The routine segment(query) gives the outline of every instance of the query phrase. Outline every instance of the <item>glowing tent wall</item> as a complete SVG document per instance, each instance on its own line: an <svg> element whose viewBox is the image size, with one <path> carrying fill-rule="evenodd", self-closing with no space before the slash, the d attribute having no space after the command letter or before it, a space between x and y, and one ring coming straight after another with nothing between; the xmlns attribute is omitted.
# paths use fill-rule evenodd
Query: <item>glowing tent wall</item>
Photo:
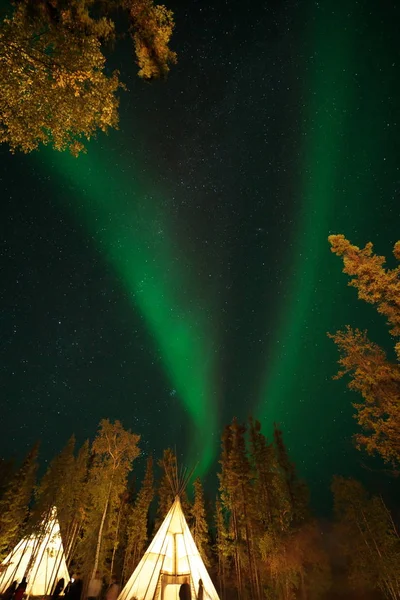
<svg viewBox="0 0 400 600"><path fill-rule="evenodd" d="M14 580L20 582L25 575L28 583L26 593L33 596L46 595L51 593L55 584L60 578L64 578L65 586L69 580L69 576L66 564L60 530L55 508L53 509L50 518L42 524L41 532L37 535L32 535L20 541L14 549L6 558L0 566L0 594L4 593Z"/></svg>
<svg viewBox="0 0 400 600"><path fill-rule="evenodd" d="M190 584L193 600L198 596L199 583L201 579L203 586L203 600L220 600L195 543L184 516L178 496L147 550L119 596L118 600L129 600L133 598L137 600L179 600L179 587L187 579Z"/></svg>

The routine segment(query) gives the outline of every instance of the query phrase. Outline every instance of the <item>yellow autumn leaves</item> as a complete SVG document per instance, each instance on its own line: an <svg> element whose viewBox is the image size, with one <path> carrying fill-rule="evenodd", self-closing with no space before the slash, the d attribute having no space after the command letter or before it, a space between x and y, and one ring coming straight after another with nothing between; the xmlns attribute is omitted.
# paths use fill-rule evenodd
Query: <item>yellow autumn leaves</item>
<svg viewBox="0 0 400 600"><path fill-rule="evenodd" d="M91 139L100 130L104 132L118 126L118 90L124 87L117 71L108 73L102 45L105 40L115 38L115 26L111 19L104 16L94 19L89 12L97 2L72 0L66 9L60 0L55 0L51 3L52 11L48 12L41 4L32 4L32 0L25 0L16 7L12 16L4 20L0 28L0 142L7 143L12 151L32 152L41 144L50 144L57 150L63 151L67 149L76 156L85 149L85 142ZM127 12L139 70L139 76L146 79L165 76L177 56L167 47L173 30L172 13L162 6L156 6L150 1L118 2L114 1L110 3L110 9L118 5Z"/></svg>

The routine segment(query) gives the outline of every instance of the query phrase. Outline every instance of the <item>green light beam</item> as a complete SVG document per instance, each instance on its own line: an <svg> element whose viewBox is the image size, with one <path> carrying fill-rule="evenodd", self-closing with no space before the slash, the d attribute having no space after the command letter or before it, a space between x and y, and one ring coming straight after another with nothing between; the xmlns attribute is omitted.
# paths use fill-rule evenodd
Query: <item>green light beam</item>
<svg viewBox="0 0 400 600"><path fill-rule="evenodd" d="M304 119L306 128L303 132L304 141L301 190L302 206L295 242L290 254L291 265L287 265L287 272L292 273L286 299L283 305L276 337L277 349L262 381L258 411L259 418L270 426L275 421L280 421L290 401L290 395L294 393L296 365L302 349L302 339L307 329L315 326L312 320L311 304L318 286L318 272L324 253L330 252L326 242L330 227L330 222L337 192L338 178L342 164L341 154L345 143L345 127L351 105L352 97L350 31L342 28L346 12L344 8L337 5L335 13L313 6L317 13L314 47L310 52L314 57L313 71ZM292 406L290 410L291 419L296 418Z"/></svg>
<svg viewBox="0 0 400 600"><path fill-rule="evenodd" d="M193 430L191 437L190 460L199 461L199 474L206 472L215 455L215 435L218 429L214 380L214 351L210 340L207 313L196 302L195 287L188 270L172 241L171 228L161 202L149 193L150 186L139 182L140 178L127 167L116 170L91 146L88 154L75 159L65 153L44 152L47 159L58 171L60 176L79 189L79 197L71 201L79 219L85 221L89 231L101 251L114 268L126 288L133 303L143 314L148 329L155 340L168 376L192 422Z"/></svg>

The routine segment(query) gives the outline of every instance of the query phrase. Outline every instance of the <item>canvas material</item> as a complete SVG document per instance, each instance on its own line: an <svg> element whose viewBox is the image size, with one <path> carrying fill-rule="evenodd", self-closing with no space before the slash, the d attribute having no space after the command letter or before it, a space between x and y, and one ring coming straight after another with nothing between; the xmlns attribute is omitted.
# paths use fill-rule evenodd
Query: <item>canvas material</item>
<svg viewBox="0 0 400 600"><path fill-rule="evenodd" d="M191 587L193 600L197 597L197 592L200 578L202 580L204 591L203 596L204 600L220 600L198 550L184 516L179 498L177 497L159 529L141 560L119 596L118 600L130 600L134 598L138 600L174 600L178 597L180 584L187 578Z"/></svg>
<svg viewBox="0 0 400 600"><path fill-rule="evenodd" d="M46 595L51 593L55 584L59 579L64 578L66 586L69 580L69 575L66 564L60 530L55 507L43 529L43 536L33 535L20 541L11 553L6 557L1 566L0 579L0 594L4 593L14 580L20 582L25 575L28 583L26 593L31 596Z"/></svg>

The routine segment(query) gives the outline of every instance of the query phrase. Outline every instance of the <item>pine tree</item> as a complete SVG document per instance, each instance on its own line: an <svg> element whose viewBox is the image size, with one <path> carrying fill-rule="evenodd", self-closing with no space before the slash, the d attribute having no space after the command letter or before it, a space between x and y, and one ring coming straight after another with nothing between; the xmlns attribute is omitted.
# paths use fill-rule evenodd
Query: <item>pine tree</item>
<svg viewBox="0 0 400 600"><path fill-rule="evenodd" d="M257 502L258 518L262 526L265 528L271 525L274 515L282 509L276 496L278 484L278 465L274 445L269 443L261 431L261 424L257 421L250 419L249 437L250 439L250 457L252 466L254 473L254 482L255 494L259 501Z"/></svg>
<svg viewBox="0 0 400 600"><path fill-rule="evenodd" d="M218 564L218 576L219 586L222 598L225 599L226 595L227 581L230 575L230 560L232 556L232 546L229 540L229 536L224 517L222 505L220 500L217 496L215 511L216 545L217 560Z"/></svg>
<svg viewBox="0 0 400 600"><path fill-rule="evenodd" d="M278 464L280 468L290 505L290 517L292 526L296 526L302 524L306 520L309 515L308 507L309 497L309 493L307 487L303 481L298 478L295 466L290 459L284 442L282 430L275 424L274 427L274 442Z"/></svg>
<svg viewBox="0 0 400 600"><path fill-rule="evenodd" d="M0 501L0 559L3 559L25 533L28 518L30 509L30 503L32 499L35 483L37 468L37 458L39 445L35 444L26 457L22 465L11 479Z"/></svg>
<svg viewBox="0 0 400 600"><path fill-rule="evenodd" d="M368 339L367 333L347 326L344 331L339 331L330 336L338 347L340 354L339 364L341 369L333 379L339 379L347 375L351 377L347 387L362 395L363 402L354 402L353 406L356 410L356 420L364 432L354 435L356 447L364 450L369 454L379 454L386 463L390 463L397 468L400 463L400 365L389 362L383 349Z"/></svg>
<svg viewBox="0 0 400 600"><path fill-rule="evenodd" d="M163 470L157 492L158 498L158 503L157 514L155 524L155 529L158 529L172 505L174 501L174 492L171 485L170 474L177 471L177 459L175 453L169 448L164 450L162 459L158 461L158 466Z"/></svg>
<svg viewBox="0 0 400 600"><path fill-rule="evenodd" d="M79 535L83 524L85 520L85 512L87 496L87 486L89 462L89 441L87 440L80 449L77 456L74 461L74 467L67 486L68 493L64 497L62 505L58 507L58 514L64 543L67 565L69 566L73 560Z"/></svg>
<svg viewBox="0 0 400 600"><path fill-rule="evenodd" d="M154 487L153 458L149 457L147 461L145 474L141 488L132 507L128 509L126 535L126 544L124 556L123 573L123 580L127 579L131 574L137 565L143 553L147 540L147 531L149 508L154 496Z"/></svg>
<svg viewBox="0 0 400 600"><path fill-rule="evenodd" d="M255 599L260 597L259 575L256 557L257 552L255 547L253 535L256 515L253 482L253 477L247 452L245 438L246 427L239 424L235 418L231 425L226 428L222 438L222 446L220 482L221 499L231 518L230 523L235 551L234 558L238 593L241 597L245 591L246 581L250 584L250 596Z"/></svg>
<svg viewBox="0 0 400 600"><path fill-rule="evenodd" d="M9 483L13 476L15 471L15 466L13 460L6 460L1 458L0 461L0 501L3 495L7 488Z"/></svg>
<svg viewBox="0 0 400 600"><path fill-rule="evenodd" d="M192 525L191 529L195 543L206 566L209 566L210 562L209 557L209 542L210 544L208 526L207 522L203 487L200 478L196 478L193 484L194 490L194 501L191 509Z"/></svg>
<svg viewBox="0 0 400 600"><path fill-rule="evenodd" d="M400 537L390 513L381 498L376 496L371 497L359 482L352 479L345 479L341 477L335 477L332 486L334 497L334 507L337 523L337 532L341 540L341 551L347 559L349 580L354 588L367 592L378 588L387 599L398 600L400 596Z"/></svg>
<svg viewBox="0 0 400 600"><path fill-rule="evenodd" d="M55 506L58 512L68 501L68 497L71 493L71 478L73 475L75 464L74 454L75 442L75 437L71 436L63 450L51 462L46 472L42 478L36 491L36 500L33 512L33 517L37 525L40 524L44 518L49 515Z"/></svg>
<svg viewBox="0 0 400 600"><path fill-rule="evenodd" d="M336 378L346 375L350 376L349 388L362 394L363 402L354 404L357 421L364 433L355 436L357 447L365 449L370 454L377 453L387 462L398 468L400 461L400 364L390 362L381 348L368 339L367 333L348 327L344 330L330 336L339 348L341 369ZM374 254L372 244L368 243L363 250L352 244L342 235L330 235L329 240L332 252L343 259L344 267L343 272L351 277L349 284L358 290L358 298L376 306L378 312L386 317L391 335L397 339L400 335L400 265L392 269L385 269L385 258ZM396 259L400 261L400 241L395 244L393 252ZM395 350L400 361L400 342L396 341Z"/></svg>

